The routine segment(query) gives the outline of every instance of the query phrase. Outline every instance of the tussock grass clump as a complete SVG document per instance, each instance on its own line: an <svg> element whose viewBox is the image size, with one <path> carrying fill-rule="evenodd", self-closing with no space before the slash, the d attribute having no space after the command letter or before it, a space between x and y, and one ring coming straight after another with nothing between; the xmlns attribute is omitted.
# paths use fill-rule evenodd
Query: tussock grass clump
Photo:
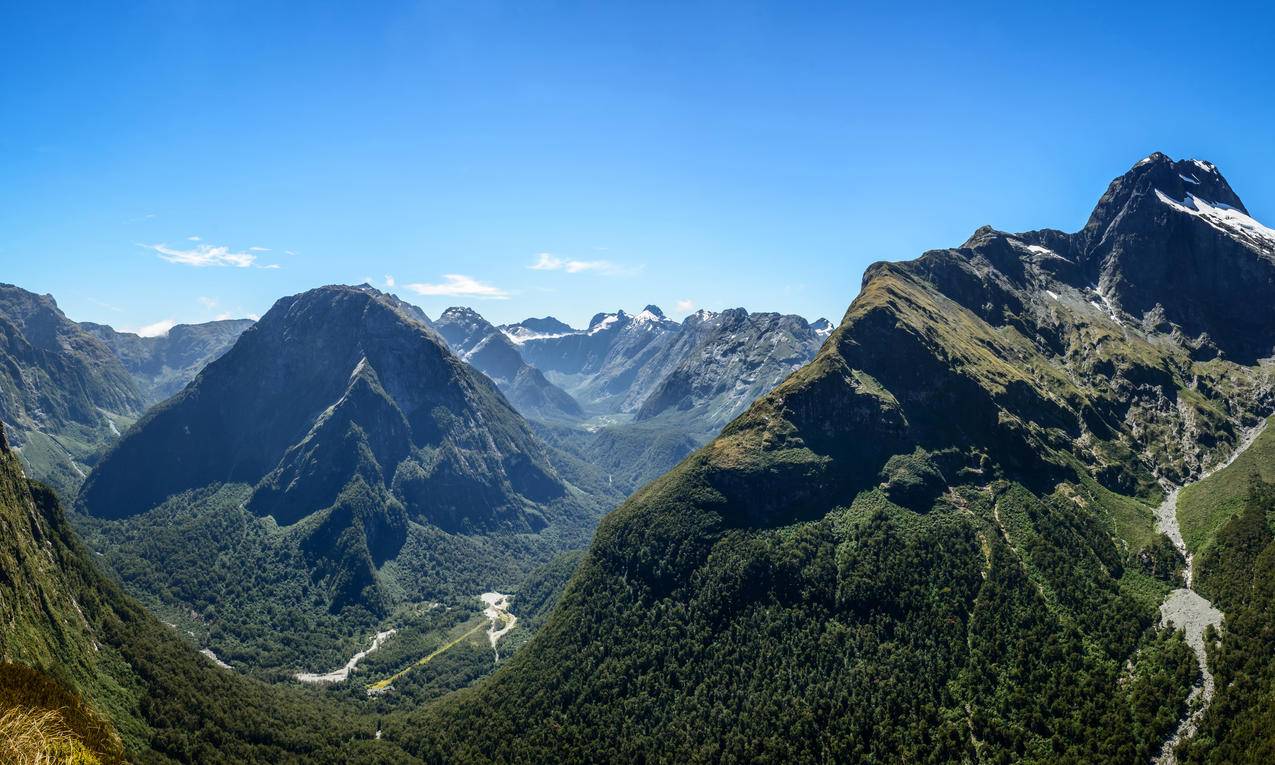
<svg viewBox="0 0 1275 765"><path fill-rule="evenodd" d="M50 765L57 763L92 765L123 762L123 748L119 737L110 725L89 708L79 696L67 690L47 675L21 664L0 663L0 762L10 765Z"/></svg>

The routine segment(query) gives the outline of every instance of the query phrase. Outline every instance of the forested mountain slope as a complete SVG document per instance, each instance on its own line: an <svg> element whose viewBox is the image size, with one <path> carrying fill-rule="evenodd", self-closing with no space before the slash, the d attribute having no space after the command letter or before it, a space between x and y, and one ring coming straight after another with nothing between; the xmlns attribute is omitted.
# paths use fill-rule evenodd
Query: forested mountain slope
<svg viewBox="0 0 1275 765"><path fill-rule="evenodd" d="M549 450L488 379L458 359L412 308L369 287L326 287L281 300L181 393L150 411L101 461L78 496L89 539L133 590L180 625L206 636L219 655L233 664L281 671L340 665L395 608L411 603L473 597L495 587L511 587L534 566L562 549L582 545L614 495L572 483L591 479L566 460L560 473Z"/></svg>
<svg viewBox="0 0 1275 765"><path fill-rule="evenodd" d="M312 694L273 688L216 666L181 638L176 630L160 623L100 572L72 532L54 495L45 487L26 478L0 430L0 624L0 716L12 709L42 712L64 722L89 754L104 762L270 763L307 761L360 762L409 762L412 758L387 741L375 741L376 720Z"/></svg>
<svg viewBox="0 0 1275 765"><path fill-rule="evenodd" d="M1239 309L1268 298L1275 287L1275 235L1252 219L1213 165L1154 154L1113 182L1082 231L1008 234L984 227L959 248L929 252L913 262L876 264L866 272L862 291L813 361L754 404L715 439L608 516L542 632L498 674L392 731L419 754L446 761L616 761L1147 762L1174 730L1199 669L1179 633L1157 628L1159 600L1178 583L1182 560L1155 527L1152 509L1162 496L1160 479L1183 483L1226 456L1272 408L1270 355L1275 343L1275 313Z"/></svg>

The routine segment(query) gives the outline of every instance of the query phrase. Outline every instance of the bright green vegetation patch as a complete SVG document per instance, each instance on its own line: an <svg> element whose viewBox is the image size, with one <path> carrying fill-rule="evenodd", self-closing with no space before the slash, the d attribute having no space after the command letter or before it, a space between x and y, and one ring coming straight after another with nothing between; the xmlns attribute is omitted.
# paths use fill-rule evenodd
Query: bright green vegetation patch
<svg viewBox="0 0 1275 765"><path fill-rule="evenodd" d="M1220 528L1243 510L1250 480L1254 477L1266 482L1275 482L1275 428L1268 426L1247 450L1239 455L1231 465L1206 479L1185 487L1179 494L1177 512L1185 545L1196 555L1208 549Z"/></svg>
<svg viewBox="0 0 1275 765"><path fill-rule="evenodd" d="M1181 754L1180 762L1225 765L1232 763L1266 763L1275 761L1275 641L1270 640L1275 629L1275 484L1245 480L1241 472L1227 492L1239 496L1239 512L1226 520L1198 557L1197 587L1225 614L1221 640L1215 643L1216 633L1207 633L1210 666L1215 674L1217 693L1203 717L1196 735Z"/></svg>

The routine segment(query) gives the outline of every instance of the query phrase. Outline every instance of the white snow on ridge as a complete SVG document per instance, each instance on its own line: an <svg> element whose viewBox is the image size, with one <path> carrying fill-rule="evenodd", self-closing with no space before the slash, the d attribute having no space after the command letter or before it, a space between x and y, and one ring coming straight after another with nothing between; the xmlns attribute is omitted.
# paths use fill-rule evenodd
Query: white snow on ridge
<svg viewBox="0 0 1275 765"><path fill-rule="evenodd" d="M1179 174L1179 177L1184 181L1196 185L1200 185L1200 181L1193 176L1195 175L1190 176Z"/></svg>
<svg viewBox="0 0 1275 765"><path fill-rule="evenodd" d="M510 341L517 345L520 345L532 340L551 339L579 333L574 331L561 333L542 333L519 326L514 327L501 327L500 330Z"/></svg>
<svg viewBox="0 0 1275 765"><path fill-rule="evenodd" d="M1056 301L1060 299L1059 294L1051 290L1046 289L1045 292L1051 298Z"/></svg>
<svg viewBox="0 0 1275 765"><path fill-rule="evenodd" d="M1225 233L1252 248L1269 253L1275 253L1275 231L1236 209L1224 204L1212 203L1190 194L1180 203L1156 188L1155 193L1161 202L1180 212L1200 218L1219 231Z"/></svg>
<svg viewBox="0 0 1275 765"><path fill-rule="evenodd" d="M605 317L595 325L589 328L588 334L592 335L606 330L619 321L619 314L610 314Z"/></svg>

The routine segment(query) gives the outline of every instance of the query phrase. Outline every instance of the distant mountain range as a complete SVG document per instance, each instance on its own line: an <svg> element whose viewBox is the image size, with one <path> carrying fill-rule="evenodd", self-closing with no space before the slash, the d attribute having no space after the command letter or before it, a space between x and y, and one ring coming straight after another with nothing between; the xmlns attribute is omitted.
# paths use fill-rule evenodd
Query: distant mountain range
<svg viewBox="0 0 1275 765"><path fill-rule="evenodd" d="M526 362L515 345L506 335L470 308L452 307L443 312L432 324L460 357L493 380L516 408L527 417L550 420L581 417L583 412L578 402L567 393L548 381L540 371Z"/></svg>
<svg viewBox="0 0 1275 765"><path fill-rule="evenodd" d="M143 337L133 333L117 331L107 325L81 322L80 327L97 337L111 349L131 375L147 406L163 401L180 391L210 362L221 356L254 321L247 319L230 319L197 324L178 324L161 336Z"/></svg>
<svg viewBox="0 0 1275 765"><path fill-rule="evenodd" d="M657 306L649 306L634 316L622 311L596 314L586 330L576 330L551 317L527 320L500 328L521 352L523 358L580 401L587 412L594 414L627 414L642 419L677 413L679 424L706 438L743 410L749 402L809 360L832 329L826 319L811 324L800 317L732 309L719 313L698 311L680 323L669 320Z"/></svg>

